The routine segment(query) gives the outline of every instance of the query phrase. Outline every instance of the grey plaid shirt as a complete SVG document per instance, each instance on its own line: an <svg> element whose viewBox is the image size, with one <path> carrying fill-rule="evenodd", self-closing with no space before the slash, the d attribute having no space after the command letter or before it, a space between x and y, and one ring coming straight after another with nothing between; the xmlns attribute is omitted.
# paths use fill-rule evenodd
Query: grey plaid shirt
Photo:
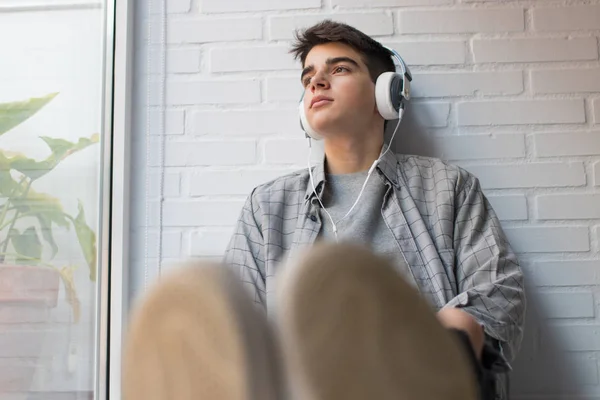
<svg viewBox="0 0 600 400"><path fill-rule="evenodd" d="M492 368L499 372L510 371L509 361L513 359L520 346L525 308L525 299L522 273L518 261L503 232L496 215L481 190L478 179L466 171L437 159L410 155L395 155L391 151L386 153L377 167L377 172L384 177L389 191L393 189L393 195L386 195L382 207L382 215L402 251L421 293L437 311L445 306L459 307L474 316L485 329L486 347L492 355ZM266 307L271 304L275 274L292 252L314 243L322 226L317 199L310 183L308 170L301 170L256 187L247 199L225 255L225 262L237 269L257 302ZM324 159L313 171L316 189L321 195L325 182ZM499 399L506 398L506 376L502 372L498 376Z"/></svg>

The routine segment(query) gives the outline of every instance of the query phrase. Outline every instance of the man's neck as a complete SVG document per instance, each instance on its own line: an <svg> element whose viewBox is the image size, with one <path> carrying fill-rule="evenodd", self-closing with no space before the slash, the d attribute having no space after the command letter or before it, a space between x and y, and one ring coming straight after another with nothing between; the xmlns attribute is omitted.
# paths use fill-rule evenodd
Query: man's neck
<svg viewBox="0 0 600 400"><path fill-rule="evenodd" d="M375 140L371 137L366 140L362 140L353 138L340 138L329 138L324 143L326 158L326 171L330 174L346 174L359 172L367 170L371 167L373 163L380 155L383 143L383 137L379 140Z"/></svg>

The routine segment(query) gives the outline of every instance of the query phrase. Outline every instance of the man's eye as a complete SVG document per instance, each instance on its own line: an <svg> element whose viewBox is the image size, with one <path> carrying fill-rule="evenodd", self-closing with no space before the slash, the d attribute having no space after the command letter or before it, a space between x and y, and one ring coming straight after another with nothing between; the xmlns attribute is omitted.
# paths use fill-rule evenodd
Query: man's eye
<svg viewBox="0 0 600 400"><path fill-rule="evenodd" d="M347 71L349 71L349 69L343 66L339 66L335 68L334 72Z"/></svg>
<svg viewBox="0 0 600 400"><path fill-rule="evenodd" d="M303 81L303 83L304 87L308 86L310 83L311 78L309 77L310 78L305 78Z"/></svg>

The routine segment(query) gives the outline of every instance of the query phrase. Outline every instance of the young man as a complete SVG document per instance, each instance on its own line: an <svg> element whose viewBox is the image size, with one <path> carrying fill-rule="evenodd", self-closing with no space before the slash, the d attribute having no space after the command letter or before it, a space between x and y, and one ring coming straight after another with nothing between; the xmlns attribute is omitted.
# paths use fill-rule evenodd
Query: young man
<svg viewBox="0 0 600 400"><path fill-rule="evenodd" d="M438 319L444 327L462 331L475 356L486 370L496 372L496 390L498 398L507 398L506 372L520 345L525 307L522 272L494 212L482 192L478 180L466 171L433 158L392 154L384 143L384 120L377 108L375 90L377 78L384 72L395 70L391 52L363 33L347 25L325 21L299 34L291 52L302 61L303 107L309 126L324 138L324 160L310 171L304 170L284 176L255 188L247 199L225 257L227 263L237 268L256 302L270 312L275 309L275 278L297 251L320 241L340 241L359 242L369 246L373 252L388 259L407 282L413 285L437 312Z"/></svg>

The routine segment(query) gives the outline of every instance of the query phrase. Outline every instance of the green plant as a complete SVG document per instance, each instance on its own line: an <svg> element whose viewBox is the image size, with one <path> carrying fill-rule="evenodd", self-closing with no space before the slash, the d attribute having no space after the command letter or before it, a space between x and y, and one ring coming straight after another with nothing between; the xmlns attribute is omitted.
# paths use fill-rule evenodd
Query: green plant
<svg viewBox="0 0 600 400"><path fill-rule="evenodd" d="M81 138L75 143L62 139L40 136L41 140L49 147L51 154L42 160L36 160L21 153L11 152L0 147L0 264L7 263L54 268L59 272L67 293L67 299L73 310L75 322L80 318L80 306L73 278L73 272L76 266L57 266L51 263L59 249L54 237L55 229L69 229L73 226L81 249L89 269L89 276L92 281L96 281L96 235L86 222L83 204L78 201L78 213L74 216L66 212L58 199L48 194L39 192L34 189L36 181L50 172L62 161L70 155L98 142L99 135L95 134L87 138ZM27 100L0 104L0 137L35 114L55 97L57 92L41 97Z"/></svg>

